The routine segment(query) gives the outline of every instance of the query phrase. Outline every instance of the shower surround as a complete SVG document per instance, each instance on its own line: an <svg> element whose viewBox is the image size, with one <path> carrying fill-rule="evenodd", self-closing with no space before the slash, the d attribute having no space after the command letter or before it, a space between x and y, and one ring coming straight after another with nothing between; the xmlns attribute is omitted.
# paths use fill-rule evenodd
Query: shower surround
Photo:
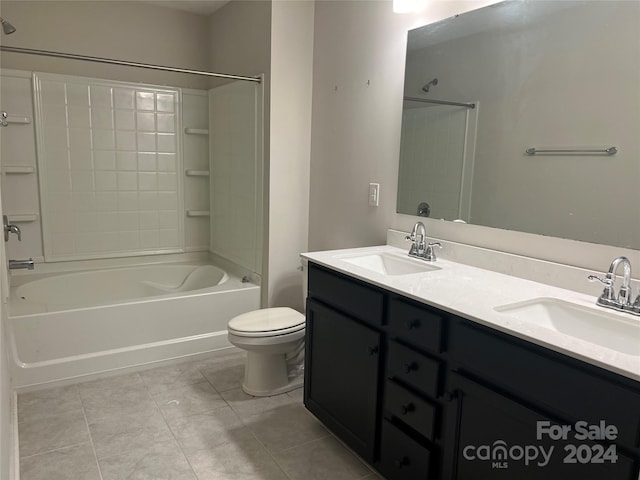
<svg viewBox="0 0 640 480"><path fill-rule="evenodd" d="M23 228L23 243L13 239L6 245L10 258L33 257L36 261L36 272L12 272L8 327L14 385L23 391L46 383L70 382L158 362L171 361L229 347L226 326L231 317L260 307L260 290L262 227L262 86L237 81L211 90L196 90L3 69L2 93L13 118L27 119L2 130L3 203L10 220ZM210 199L209 188L218 189Z"/></svg>

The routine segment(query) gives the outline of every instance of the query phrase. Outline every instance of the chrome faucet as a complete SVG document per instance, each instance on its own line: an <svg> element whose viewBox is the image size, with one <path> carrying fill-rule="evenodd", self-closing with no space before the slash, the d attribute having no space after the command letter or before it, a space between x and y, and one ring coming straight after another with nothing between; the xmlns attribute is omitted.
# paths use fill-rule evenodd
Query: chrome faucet
<svg viewBox="0 0 640 480"><path fill-rule="evenodd" d="M442 248L440 242L427 243L426 238L426 230L424 224L419 220L413 227L411 234L406 236L405 240L413 242L408 253L409 256L421 259L427 261L436 261L437 259L434 248Z"/></svg>
<svg viewBox="0 0 640 480"><path fill-rule="evenodd" d="M29 260L9 260L9 269L12 270L19 269L23 269L34 270L34 262L32 258L27 259Z"/></svg>
<svg viewBox="0 0 640 480"><path fill-rule="evenodd" d="M636 315L640 315L640 292L632 304L631 299L632 294L631 287L631 263L627 257L621 256L614 259L611 264L609 269L604 278L596 275L590 275L586 278L591 281L598 281L605 285L603 292L597 299L596 304L603 307L622 311ZM614 289L614 285L616 277L616 272L622 263L623 269L623 282L616 296Z"/></svg>
<svg viewBox="0 0 640 480"><path fill-rule="evenodd" d="M9 233L13 233L17 235L18 239L18 241L21 241L21 232L19 227L15 225L11 224L9 224L7 215L3 215L4 238L4 242L8 242L9 238Z"/></svg>

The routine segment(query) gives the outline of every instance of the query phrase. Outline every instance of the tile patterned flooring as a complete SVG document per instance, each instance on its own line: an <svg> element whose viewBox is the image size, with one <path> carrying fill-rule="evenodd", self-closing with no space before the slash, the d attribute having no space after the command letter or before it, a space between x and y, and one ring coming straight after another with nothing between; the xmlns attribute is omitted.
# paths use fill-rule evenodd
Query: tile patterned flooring
<svg viewBox="0 0 640 480"><path fill-rule="evenodd" d="M229 349L192 362L178 364L66 386L20 394L18 398L18 418L21 480L370 480L381 479L360 460L332 436L302 405L302 389L272 397L251 397L240 390L243 373L244 353L236 349Z"/></svg>

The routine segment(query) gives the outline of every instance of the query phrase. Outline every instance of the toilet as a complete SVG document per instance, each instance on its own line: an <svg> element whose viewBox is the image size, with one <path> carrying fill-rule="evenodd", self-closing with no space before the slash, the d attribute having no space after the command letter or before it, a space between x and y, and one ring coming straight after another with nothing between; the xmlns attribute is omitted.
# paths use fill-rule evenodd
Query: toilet
<svg viewBox="0 0 640 480"><path fill-rule="evenodd" d="M305 328L305 315L289 307L276 307L252 311L232 318L228 324L228 339L232 345L247 351L245 370L242 388L245 393L254 396L271 396L287 392L300 387L303 383L304 344ZM303 293L306 298L306 274L303 283Z"/></svg>

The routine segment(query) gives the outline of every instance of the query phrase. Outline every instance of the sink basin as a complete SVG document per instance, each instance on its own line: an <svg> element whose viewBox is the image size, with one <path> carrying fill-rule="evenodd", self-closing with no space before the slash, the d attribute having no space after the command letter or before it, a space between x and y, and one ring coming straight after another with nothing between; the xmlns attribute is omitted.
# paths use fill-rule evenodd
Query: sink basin
<svg viewBox="0 0 640 480"><path fill-rule="evenodd" d="M629 355L640 356L640 319L627 318L607 312L585 307L561 300L550 298L539 298L523 302L495 307L494 310L525 322L558 332Z"/></svg>
<svg viewBox="0 0 640 480"><path fill-rule="evenodd" d="M442 269L441 268L425 261L417 259L405 258L386 253L374 253L355 256L349 256L341 257L340 260L372 271L376 273L388 275L403 275L428 272Z"/></svg>

